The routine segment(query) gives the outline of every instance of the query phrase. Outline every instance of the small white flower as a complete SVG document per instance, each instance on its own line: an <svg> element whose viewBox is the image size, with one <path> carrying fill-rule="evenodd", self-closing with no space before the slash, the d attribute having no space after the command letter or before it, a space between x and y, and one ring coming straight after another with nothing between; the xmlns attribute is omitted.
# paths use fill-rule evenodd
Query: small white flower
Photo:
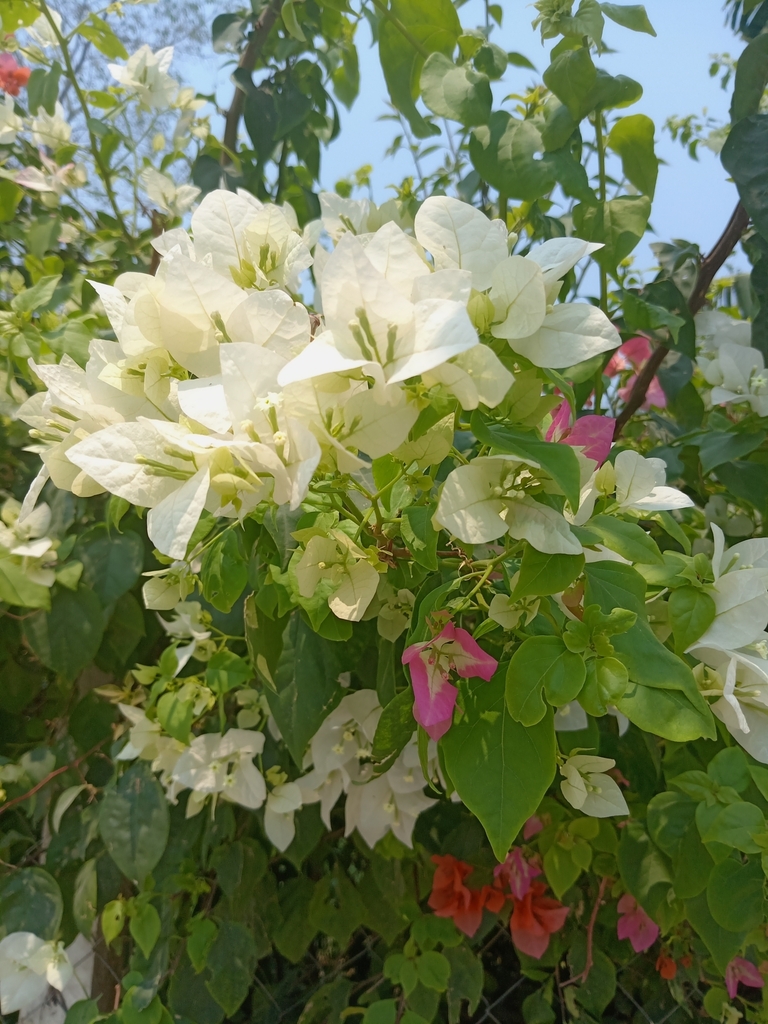
<svg viewBox="0 0 768 1024"><path fill-rule="evenodd" d="M625 815L629 813L626 802L616 782L604 773L616 766L614 760L597 756L577 754L568 758L564 765L560 765L560 774L565 777L560 787L564 797L575 808L592 817L603 817Z"/></svg>
<svg viewBox="0 0 768 1024"><path fill-rule="evenodd" d="M181 216L191 208L200 193L200 188L189 184L177 185L169 175L164 174L152 167L145 167L140 174L140 179L143 187L151 201L162 211L173 216Z"/></svg>
<svg viewBox="0 0 768 1024"><path fill-rule="evenodd" d="M226 799L252 809L260 808L266 797L266 787L263 776L253 763L253 756L264 749L264 733L234 728L223 735L211 733L197 736L186 751L180 756L171 774L171 778L181 786L194 790L187 813L195 813L201 808L208 794L219 794Z"/></svg>
<svg viewBox="0 0 768 1024"><path fill-rule="evenodd" d="M71 125L65 120L62 104L56 101L54 114L50 115L43 107L39 108L32 122L32 137L36 146L49 148L55 150L69 142L71 137Z"/></svg>
<svg viewBox="0 0 768 1024"><path fill-rule="evenodd" d="M14 99L10 93L6 93L2 105L0 105L0 144L7 145L11 145L15 142L17 133L23 129L23 121L21 117L15 113L14 106Z"/></svg>
<svg viewBox="0 0 768 1024"><path fill-rule="evenodd" d="M289 847L295 836L294 813L300 809L303 803L302 790L296 782L285 782L273 787L267 797L264 818L264 825L267 836L276 848L282 852Z"/></svg>
<svg viewBox="0 0 768 1024"><path fill-rule="evenodd" d="M54 941L46 942L30 932L15 932L6 936L0 943L0 1010L5 1014L32 1009L44 999L50 985L61 993L72 977L73 969L62 943Z"/></svg>
<svg viewBox="0 0 768 1024"><path fill-rule="evenodd" d="M173 47L165 47L153 53L149 45L145 44L129 57L126 65L109 64L108 68L113 78L128 91L134 93L145 106L157 110L165 109L171 106L178 92L178 83L167 74L173 57Z"/></svg>
<svg viewBox="0 0 768 1024"><path fill-rule="evenodd" d="M41 14L26 30L30 37L36 44L44 49L48 49L59 45L56 34L47 17ZM62 18L59 12L49 7L49 11L58 30L62 32Z"/></svg>

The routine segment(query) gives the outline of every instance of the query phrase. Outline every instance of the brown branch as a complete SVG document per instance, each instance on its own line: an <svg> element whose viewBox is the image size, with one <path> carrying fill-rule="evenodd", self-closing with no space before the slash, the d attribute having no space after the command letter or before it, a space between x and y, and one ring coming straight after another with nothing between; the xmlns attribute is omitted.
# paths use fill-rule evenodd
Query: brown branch
<svg viewBox="0 0 768 1024"><path fill-rule="evenodd" d="M254 24L248 43L237 66L251 73L254 68L271 30L280 14L283 0L272 0ZM243 112L245 97L244 92L237 83L231 104L226 114L223 138L222 166L227 166L231 161L230 153L235 153L240 120Z"/></svg>
<svg viewBox="0 0 768 1024"><path fill-rule="evenodd" d="M715 276L732 252L749 224L749 215L739 201L723 233L711 251L702 261L694 289L688 301L689 310L694 317L704 306L709 288ZM659 345L639 373L626 403L616 422L614 440L619 437L627 423L643 404L648 390L656 374L670 350L667 346Z"/></svg>
<svg viewBox="0 0 768 1024"><path fill-rule="evenodd" d="M585 984L593 966L593 940L594 930L599 909L603 902L603 898L606 888L611 880L605 875L601 880L598 895L594 904L590 918L587 931L587 940L585 966L583 971L562 984L560 987L564 988L572 984L578 983Z"/></svg>
<svg viewBox="0 0 768 1024"><path fill-rule="evenodd" d="M82 755L74 761L55 770L50 773L28 791L14 798L0 806L0 814L25 801L33 796L54 778L63 773L70 770L75 769L84 761L98 751L105 742L107 738L106 737L86 753Z"/></svg>

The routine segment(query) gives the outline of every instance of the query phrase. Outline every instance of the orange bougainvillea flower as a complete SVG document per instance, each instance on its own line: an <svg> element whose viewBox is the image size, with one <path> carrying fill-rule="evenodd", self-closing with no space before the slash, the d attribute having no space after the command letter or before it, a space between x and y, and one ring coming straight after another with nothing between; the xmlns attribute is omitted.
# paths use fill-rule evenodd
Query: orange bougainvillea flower
<svg viewBox="0 0 768 1024"><path fill-rule="evenodd" d="M11 54L3 52L0 56L0 89L12 96L18 96L20 89L27 85L31 72L29 68L25 68L18 65Z"/></svg>
<svg viewBox="0 0 768 1024"><path fill-rule="evenodd" d="M662 954L658 958L655 965L658 972L664 980L673 980L677 972L677 963L670 957Z"/></svg>
<svg viewBox="0 0 768 1024"><path fill-rule="evenodd" d="M488 908L491 912L499 913L505 901L504 894L494 887L486 885L479 889L471 889L464 884L464 879L474 870L472 866L449 855L433 855L432 860L437 866L433 881L432 891L428 903L437 916L452 918L457 928L469 937L474 936L480 925L484 908Z"/></svg>
<svg viewBox="0 0 768 1024"><path fill-rule="evenodd" d="M510 921L510 930L514 944L519 950L536 959L540 959L548 948L550 936L562 928L570 909L554 899L544 896L546 885L541 882L532 882L528 891L522 899L514 899L514 908Z"/></svg>

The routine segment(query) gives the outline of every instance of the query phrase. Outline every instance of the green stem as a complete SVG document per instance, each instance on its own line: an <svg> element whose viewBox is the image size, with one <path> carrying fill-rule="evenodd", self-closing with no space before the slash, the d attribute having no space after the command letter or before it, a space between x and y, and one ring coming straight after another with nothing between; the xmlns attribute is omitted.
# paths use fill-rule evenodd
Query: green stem
<svg viewBox="0 0 768 1024"><path fill-rule="evenodd" d="M498 204L499 218L504 222L505 226L507 225L508 205L508 198L505 194L500 192L498 198Z"/></svg>
<svg viewBox="0 0 768 1024"><path fill-rule="evenodd" d="M58 41L70 81L72 85L85 118L89 139L91 152L105 187L108 198L116 219L126 239L132 240L118 205L111 182L109 170L103 161L96 138L89 125L90 113L84 94L77 80L72 63L67 42L58 27L51 13L46 0L40 0L41 9Z"/></svg>
<svg viewBox="0 0 768 1024"><path fill-rule="evenodd" d="M403 36L425 60L430 56L430 51L417 39L412 34L406 27L399 18L392 14L386 5L382 0L372 0L373 4L381 13Z"/></svg>

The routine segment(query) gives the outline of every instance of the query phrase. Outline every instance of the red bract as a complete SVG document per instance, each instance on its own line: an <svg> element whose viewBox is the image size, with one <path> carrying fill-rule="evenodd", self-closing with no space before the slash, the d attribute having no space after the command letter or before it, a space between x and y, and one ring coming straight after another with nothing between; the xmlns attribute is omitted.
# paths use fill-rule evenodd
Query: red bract
<svg viewBox="0 0 768 1024"><path fill-rule="evenodd" d="M27 85L31 73L30 69L19 66L10 53L2 53L0 57L0 89L12 96L18 96L20 89Z"/></svg>
<svg viewBox="0 0 768 1024"><path fill-rule="evenodd" d="M438 917L452 917L457 928L469 937L474 936L480 926L484 907L497 914L505 902L505 896L496 888L486 885L479 889L470 889L464 885L464 879L474 870L472 866L456 859L451 855L440 856L435 854L431 859L437 866L433 881L432 891L428 903Z"/></svg>
<svg viewBox="0 0 768 1024"><path fill-rule="evenodd" d="M665 955L661 955L657 958L656 965L656 969L664 980L673 980L677 972L677 963L670 957Z"/></svg>
<svg viewBox="0 0 768 1024"><path fill-rule="evenodd" d="M514 899L514 909L510 921L510 929L514 945L524 953L536 959L540 959L548 948L550 936L562 928L570 909L556 900L545 896L546 884L534 881L524 899Z"/></svg>

